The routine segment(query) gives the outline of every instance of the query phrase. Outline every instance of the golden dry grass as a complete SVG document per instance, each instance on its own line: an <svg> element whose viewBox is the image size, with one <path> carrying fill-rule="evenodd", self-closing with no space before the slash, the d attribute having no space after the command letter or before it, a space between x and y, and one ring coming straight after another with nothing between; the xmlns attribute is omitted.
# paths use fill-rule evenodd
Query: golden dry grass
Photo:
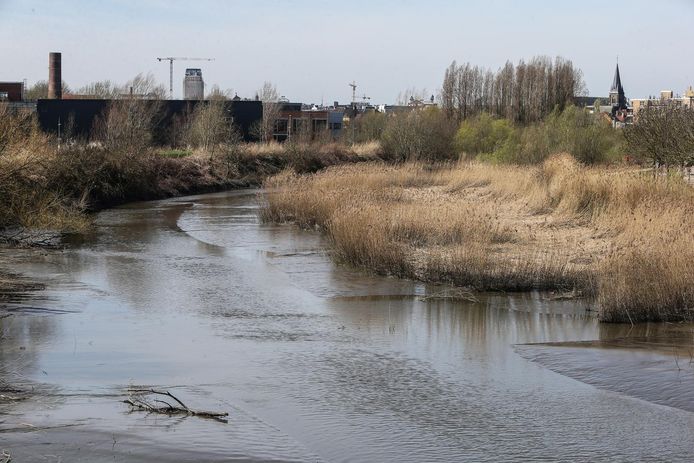
<svg viewBox="0 0 694 463"><path fill-rule="evenodd" d="M494 166L478 162L433 168L417 164L390 166L374 164L342 166L304 177L285 172L265 182L268 191L262 215L266 221L293 221L304 227L321 227L330 236L339 259L383 273L492 290L558 289L579 291L598 300L602 321L626 321L691 319L694 306L694 190L678 178L656 178L628 169L589 168L579 165L570 155L558 155L538 167Z"/></svg>

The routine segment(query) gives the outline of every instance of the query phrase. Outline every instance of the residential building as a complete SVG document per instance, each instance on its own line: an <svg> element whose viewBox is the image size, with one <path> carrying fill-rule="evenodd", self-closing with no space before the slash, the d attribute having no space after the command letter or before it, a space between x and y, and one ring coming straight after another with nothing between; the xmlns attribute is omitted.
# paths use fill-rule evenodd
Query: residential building
<svg viewBox="0 0 694 463"><path fill-rule="evenodd" d="M653 96L643 99L633 99L632 102L634 117L638 117L638 112L647 107L657 107L667 105L676 105L694 109L694 88L691 86L685 91L683 96L676 96L672 90L663 90L658 97Z"/></svg>

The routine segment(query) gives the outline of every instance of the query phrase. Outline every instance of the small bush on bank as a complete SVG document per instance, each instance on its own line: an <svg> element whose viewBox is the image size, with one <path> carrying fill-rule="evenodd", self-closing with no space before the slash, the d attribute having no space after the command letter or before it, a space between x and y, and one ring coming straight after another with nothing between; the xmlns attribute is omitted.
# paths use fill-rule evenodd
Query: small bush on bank
<svg viewBox="0 0 694 463"><path fill-rule="evenodd" d="M491 159L504 158L499 151L507 151L503 148L511 141L517 142L517 136L516 129L511 121L504 119L494 119L489 115L484 113L475 118L463 121L455 136L455 146L458 151L463 153L463 157L473 157L479 155L491 155Z"/></svg>
<svg viewBox="0 0 694 463"><path fill-rule="evenodd" d="M370 112L361 115L354 120L354 127L345 127L342 138L346 141L352 141L352 134L354 134L354 143L366 143L381 140L389 118L386 114L378 112Z"/></svg>

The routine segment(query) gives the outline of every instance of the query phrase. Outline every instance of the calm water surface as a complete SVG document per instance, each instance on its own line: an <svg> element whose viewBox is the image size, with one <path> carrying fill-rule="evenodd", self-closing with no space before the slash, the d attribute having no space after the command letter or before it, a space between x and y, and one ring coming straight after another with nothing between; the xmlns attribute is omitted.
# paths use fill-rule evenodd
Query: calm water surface
<svg viewBox="0 0 694 463"><path fill-rule="evenodd" d="M598 325L582 301L552 301L543 294L481 295L478 303L426 296L446 293L444 288L371 275L333 264L326 254L327 244L319 234L284 226L258 224L255 192L235 192L129 205L100 213L94 233L63 251L0 251L16 270L49 282L49 288L36 299L8 306L14 315L0 320L0 381L35 390L34 399L0 406L0 450L9 449L16 461L173 461L488 462L511 461L694 461L694 378L691 327ZM229 411L228 424L191 417L172 417L133 412L122 401L129 384L169 389L194 408Z"/></svg>

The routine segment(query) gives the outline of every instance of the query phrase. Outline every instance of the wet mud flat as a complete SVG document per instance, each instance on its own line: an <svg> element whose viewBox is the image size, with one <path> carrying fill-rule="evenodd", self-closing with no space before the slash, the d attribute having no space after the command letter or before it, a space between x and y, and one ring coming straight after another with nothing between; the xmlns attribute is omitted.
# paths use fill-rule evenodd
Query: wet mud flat
<svg viewBox="0 0 694 463"><path fill-rule="evenodd" d="M321 234L258 222L255 192L233 192L127 205L99 213L95 231L61 251L10 255L12 270L47 285L31 300L16 301L12 315L0 320L0 380L40 392L25 400L0 403L0 450L8 450L15 461L566 461L690 461L694 440L694 415L691 410L691 370L687 349L690 327L683 325L600 325L581 300L554 300L546 294L476 294L474 298L440 297L447 288L376 276L333 264ZM198 417L141 412L122 402L132 386L168 390L192 408L228 412L227 423ZM51 309L42 313L20 307Z"/></svg>
<svg viewBox="0 0 694 463"><path fill-rule="evenodd" d="M522 356L556 372L599 388L623 394L658 404L694 412L694 327L690 324L641 324L632 327L620 326L604 328L610 334L599 340L518 345L515 350Z"/></svg>

